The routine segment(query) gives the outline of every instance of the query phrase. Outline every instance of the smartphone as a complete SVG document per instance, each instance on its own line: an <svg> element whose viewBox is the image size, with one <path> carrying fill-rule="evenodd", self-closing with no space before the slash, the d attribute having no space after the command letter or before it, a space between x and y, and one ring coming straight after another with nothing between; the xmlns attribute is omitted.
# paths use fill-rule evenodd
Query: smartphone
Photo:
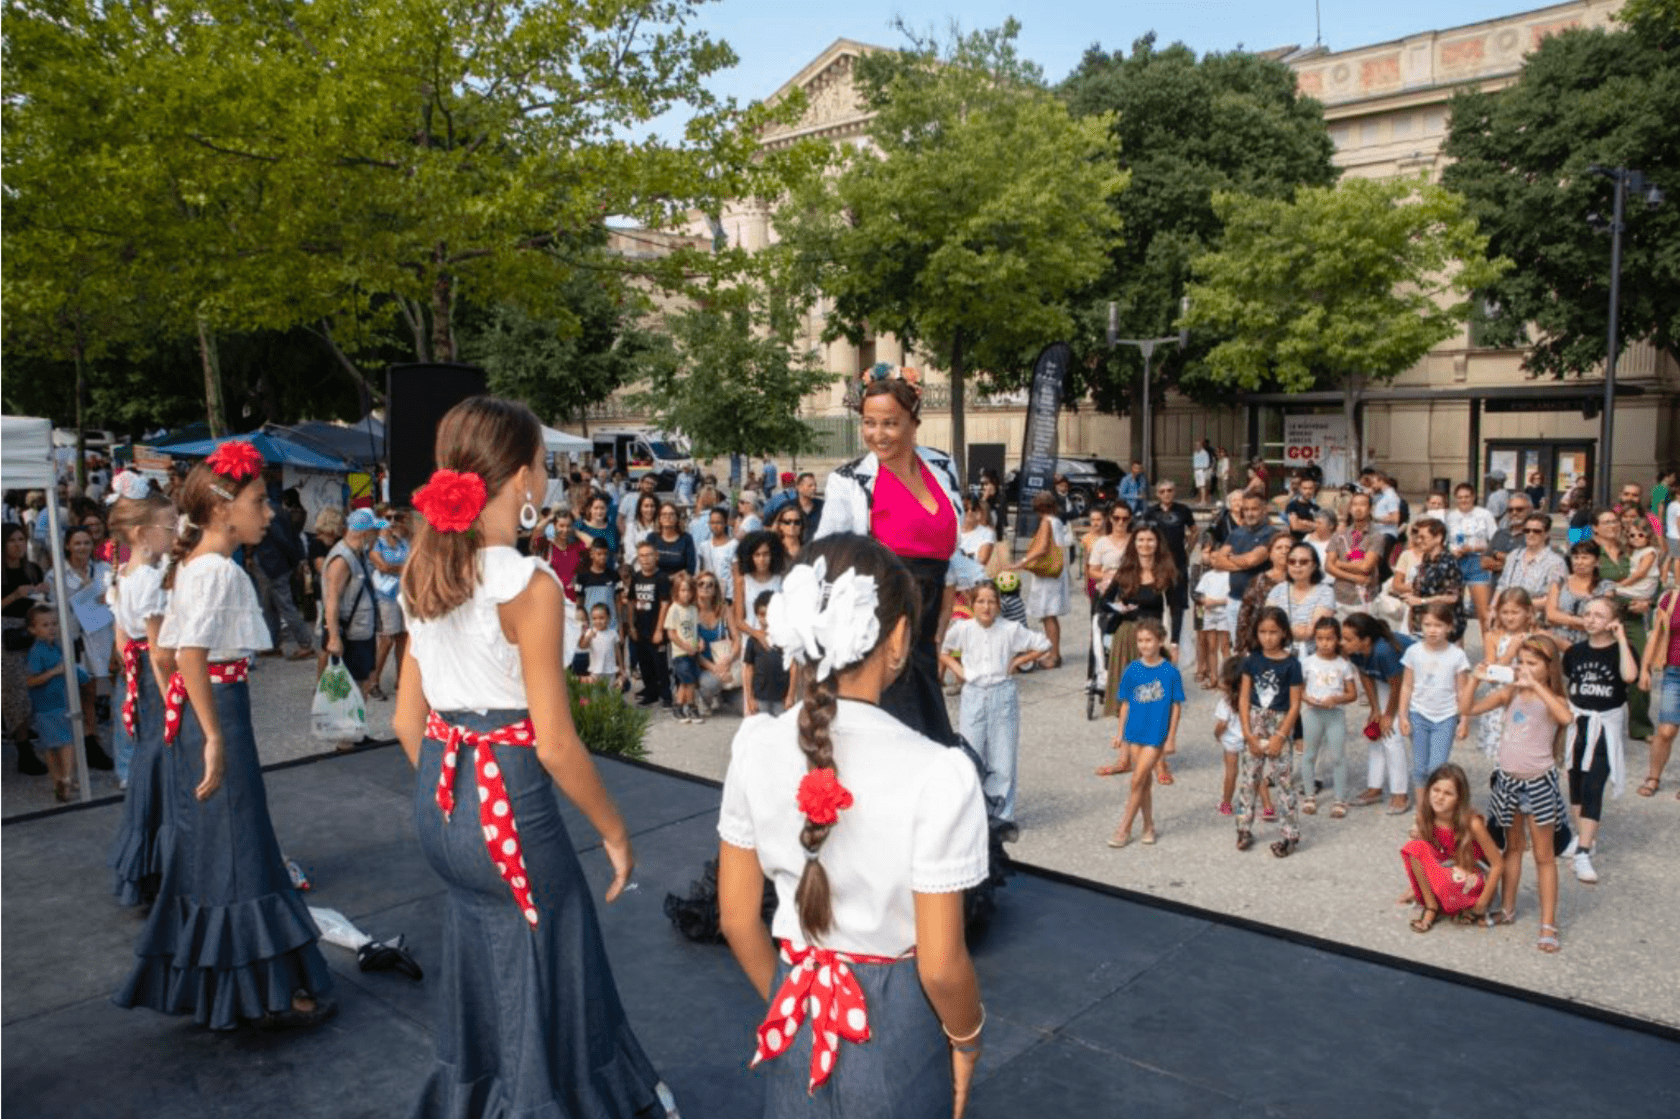
<svg viewBox="0 0 1680 1119"><path fill-rule="evenodd" d="M1506 665L1492 664L1487 667L1485 675L1488 681L1497 683L1506 684L1514 683L1515 675L1513 668Z"/></svg>

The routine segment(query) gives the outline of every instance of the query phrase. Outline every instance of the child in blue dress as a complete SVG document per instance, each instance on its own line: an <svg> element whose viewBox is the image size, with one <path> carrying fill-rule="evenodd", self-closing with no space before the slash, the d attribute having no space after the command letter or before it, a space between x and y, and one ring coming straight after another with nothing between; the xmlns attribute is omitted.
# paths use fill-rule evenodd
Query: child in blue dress
<svg viewBox="0 0 1680 1119"><path fill-rule="evenodd" d="M1153 845L1157 838L1152 809L1152 789L1155 769L1163 754L1173 749L1182 708L1186 698L1180 671L1162 655L1168 638L1164 625L1153 619L1138 621L1135 636L1139 657L1124 668L1118 687L1119 711L1115 745L1132 758L1132 781L1122 822L1107 842L1113 848L1123 848L1130 842L1133 823L1140 809L1143 816L1143 844Z"/></svg>
<svg viewBox="0 0 1680 1119"><path fill-rule="evenodd" d="M70 801L75 786L73 748L74 737L62 667L63 661L57 616L52 606L36 605L29 610L25 627L35 640L26 657L27 684L33 716L32 723L38 754L44 758L54 783L55 798L61 803ZM92 682L85 670L77 665L78 684L85 686ZM84 711L92 710L84 687Z"/></svg>

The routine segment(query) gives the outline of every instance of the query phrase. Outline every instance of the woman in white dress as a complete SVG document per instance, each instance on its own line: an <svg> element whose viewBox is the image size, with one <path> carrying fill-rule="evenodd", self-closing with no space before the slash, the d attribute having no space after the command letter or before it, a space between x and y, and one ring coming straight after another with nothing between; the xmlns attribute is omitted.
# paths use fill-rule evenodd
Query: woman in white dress
<svg viewBox="0 0 1680 1119"><path fill-rule="evenodd" d="M1036 495L1032 508L1040 521L1025 556L1006 567L1010 570L1026 570L1032 577L1024 602L1028 619L1041 619L1044 632L1051 645L1050 651L1039 663L1046 668L1057 668L1062 662L1060 650L1060 618L1069 611L1069 548L1072 543L1071 533L1057 515L1058 508L1054 494L1046 492Z"/></svg>

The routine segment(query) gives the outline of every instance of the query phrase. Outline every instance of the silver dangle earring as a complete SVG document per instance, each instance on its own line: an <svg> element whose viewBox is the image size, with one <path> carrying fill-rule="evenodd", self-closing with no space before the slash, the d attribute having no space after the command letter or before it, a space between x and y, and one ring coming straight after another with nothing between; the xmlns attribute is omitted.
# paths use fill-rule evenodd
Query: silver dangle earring
<svg viewBox="0 0 1680 1119"><path fill-rule="evenodd" d="M522 529L528 531L534 529L539 519L539 514L531 499L531 493L527 489L525 502L521 506L519 514L519 524Z"/></svg>

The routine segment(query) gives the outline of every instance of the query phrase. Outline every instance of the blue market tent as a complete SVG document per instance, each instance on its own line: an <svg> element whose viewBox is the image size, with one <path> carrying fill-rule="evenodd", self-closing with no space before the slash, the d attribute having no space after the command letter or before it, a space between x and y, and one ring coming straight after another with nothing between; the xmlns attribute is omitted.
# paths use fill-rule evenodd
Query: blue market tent
<svg viewBox="0 0 1680 1119"><path fill-rule="evenodd" d="M165 450L174 457L206 457L213 453L222 443L237 439L252 443L269 466L290 466L302 469L338 473L349 473L353 468L352 464L340 457L310 447L276 433L264 430L249 434L170 445Z"/></svg>

